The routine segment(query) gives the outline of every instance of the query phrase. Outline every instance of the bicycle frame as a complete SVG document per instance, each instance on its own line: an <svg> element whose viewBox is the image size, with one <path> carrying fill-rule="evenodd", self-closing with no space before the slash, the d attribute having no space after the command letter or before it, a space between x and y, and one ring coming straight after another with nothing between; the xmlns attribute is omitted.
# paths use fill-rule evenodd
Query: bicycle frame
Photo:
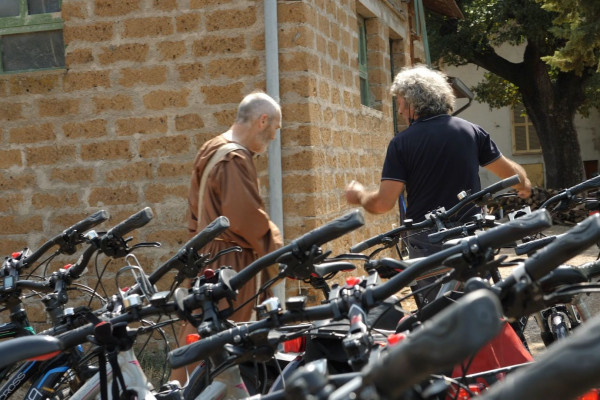
<svg viewBox="0 0 600 400"><path fill-rule="evenodd" d="M40 376L32 385L25 397L26 399L35 400L48 398L56 394L54 389L56 383L60 381L65 374L71 369L70 364L71 353L63 353L48 361L48 365L35 361L26 363L21 369L21 370L28 365L35 364L36 368L32 368L34 376ZM20 374L14 374L17 376Z"/></svg>
<svg viewBox="0 0 600 400"><path fill-rule="evenodd" d="M250 396L241 377L239 366L235 365L224 371L214 378L212 382L196 397L196 400L215 400L227 398L228 399L244 399Z"/></svg>
<svg viewBox="0 0 600 400"><path fill-rule="evenodd" d="M118 364L121 370L127 389L135 390L138 395L138 399L152 400L157 399L152 392L152 386L143 371L132 349L118 353ZM96 399L100 394L101 388L100 373L98 372L85 382L70 398L72 400L89 400ZM107 380L107 386L112 385L113 379L113 372L109 362L106 364ZM111 391L109 389L107 398L112 399Z"/></svg>
<svg viewBox="0 0 600 400"><path fill-rule="evenodd" d="M7 301L11 310L10 317L10 322L0 324L0 338L14 338L24 336L35 335L35 331L29 322L26 312L23 307L21 302L13 299L8 299ZM8 380L0 389L0 400L8 398L22 386L26 382L38 372L40 362L32 361L23 364L19 368ZM11 370L11 366L0 369L0 381L5 380Z"/></svg>

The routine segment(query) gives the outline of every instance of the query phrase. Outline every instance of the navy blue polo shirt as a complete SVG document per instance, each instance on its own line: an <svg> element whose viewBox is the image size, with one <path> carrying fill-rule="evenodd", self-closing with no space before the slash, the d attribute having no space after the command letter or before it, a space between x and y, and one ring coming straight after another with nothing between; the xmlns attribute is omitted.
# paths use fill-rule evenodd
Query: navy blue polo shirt
<svg viewBox="0 0 600 400"><path fill-rule="evenodd" d="M405 130L397 134L389 143L382 171L382 180L393 180L405 182L407 194L407 208L406 217L417 222L421 221L427 213L439 207L445 207L446 211L458 202L457 194L464 190L473 193L481 190L479 175L479 166L484 166L501 157L501 153L486 131L480 127L463 119L444 114L416 120ZM477 210L463 210L462 215L473 215Z"/></svg>

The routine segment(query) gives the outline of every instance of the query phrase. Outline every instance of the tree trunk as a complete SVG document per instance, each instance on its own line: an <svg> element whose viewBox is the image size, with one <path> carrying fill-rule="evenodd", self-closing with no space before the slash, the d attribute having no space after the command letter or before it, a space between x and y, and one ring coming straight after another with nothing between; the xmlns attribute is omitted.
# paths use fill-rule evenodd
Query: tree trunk
<svg viewBox="0 0 600 400"><path fill-rule="evenodd" d="M527 113L535 128L540 141L545 167L546 187L553 189L563 189L582 182L585 178L578 137L574 122L577 107L583 102L583 86L580 79L575 79L572 74L568 75L559 73L557 78L551 79L548 73L548 66L541 60L536 48L530 44L525 51L523 66L527 79L519 79L518 83Z"/></svg>
<svg viewBox="0 0 600 400"><path fill-rule="evenodd" d="M576 130L574 124L574 115L563 109L556 109L551 115L546 111L534 106L526 107L527 113L535 126L541 144L543 157L545 165L546 188L561 189L567 188L583 181L584 177L583 163L581 158L580 147ZM532 101L528 100L526 104Z"/></svg>

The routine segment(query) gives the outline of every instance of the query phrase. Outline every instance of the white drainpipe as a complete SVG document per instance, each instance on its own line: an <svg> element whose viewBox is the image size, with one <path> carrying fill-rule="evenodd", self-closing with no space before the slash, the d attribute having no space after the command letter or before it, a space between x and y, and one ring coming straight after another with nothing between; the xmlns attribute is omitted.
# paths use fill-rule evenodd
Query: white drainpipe
<svg viewBox="0 0 600 400"><path fill-rule="evenodd" d="M266 68L266 91L272 97L279 100L280 96L279 89L278 41L277 16L277 0L264 0L265 40ZM278 130L275 138L270 144L268 150L269 199L270 205L269 215L271 219L279 228L283 237L284 232L283 217L282 177L281 158L281 143L280 130ZM283 305L285 301L285 283L276 285L273 289L274 295L278 297Z"/></svg>

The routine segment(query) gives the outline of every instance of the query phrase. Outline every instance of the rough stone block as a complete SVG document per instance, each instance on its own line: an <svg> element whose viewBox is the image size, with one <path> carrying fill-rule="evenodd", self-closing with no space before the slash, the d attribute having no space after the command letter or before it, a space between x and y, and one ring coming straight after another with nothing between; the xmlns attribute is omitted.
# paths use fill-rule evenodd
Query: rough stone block
<svg viewBox="0 0 600 400"><path fill-rule="evenodd" d="M20 127L14 128L9 131L9 143L32 143L48 141L56 138L54 131L53 125L49 123L45 123L47 124Z"/></svg>
<svg viewBox="0 0 600 400"><path fill-rule="evenodd" d="M154 91L143 96L143 102L147 109L154 110L161 110L174 107L177 108L186 107L188 103L189 90L186 88L178 90L160 90Z"/></svg>
<svg viewBox="0 0 600 400"><path fill-rule="evenodd" d="M96 112L101 113L106 112L111 110L118 111L128 111L133 109L133 100L129 95L123 94L121 95L96 97L92 98L96 109Z"/></svg>
<svg viewBox="0 0 600 400"><path fill-rule="evenodd" d="M130 38L138 38L152 36L150 37L170 35L174 32L174 26L171 17L149 17L147 18L137 18L125 21L124 28L123 37Z"/></svg>
<svg viewBox="0 0 600 400"><path fill-rule="evenodd" d="M167 120L167 116L163 117L145 117L122 119L116 121L116 133L119 135L131 135L137 133L166 133L168 129Z"/></svg>
<svg viewBox="0 0 600 400"><path fill-rule="evenodd" d="M63 132L65 137L69 139L91 138L95 138L103 136L107 134L106 127L106 121L102 119L97 119L93 120L79 122L73 122L67 123L63 125Z"/></svg>
<svg viewBox="0 0 600 400"><path fill-rule="evenodd" d="M95 0L94 5L95 15L103 17L110 17L126 15L136 11L140 11L140 4L141 0Z"/></svg>

